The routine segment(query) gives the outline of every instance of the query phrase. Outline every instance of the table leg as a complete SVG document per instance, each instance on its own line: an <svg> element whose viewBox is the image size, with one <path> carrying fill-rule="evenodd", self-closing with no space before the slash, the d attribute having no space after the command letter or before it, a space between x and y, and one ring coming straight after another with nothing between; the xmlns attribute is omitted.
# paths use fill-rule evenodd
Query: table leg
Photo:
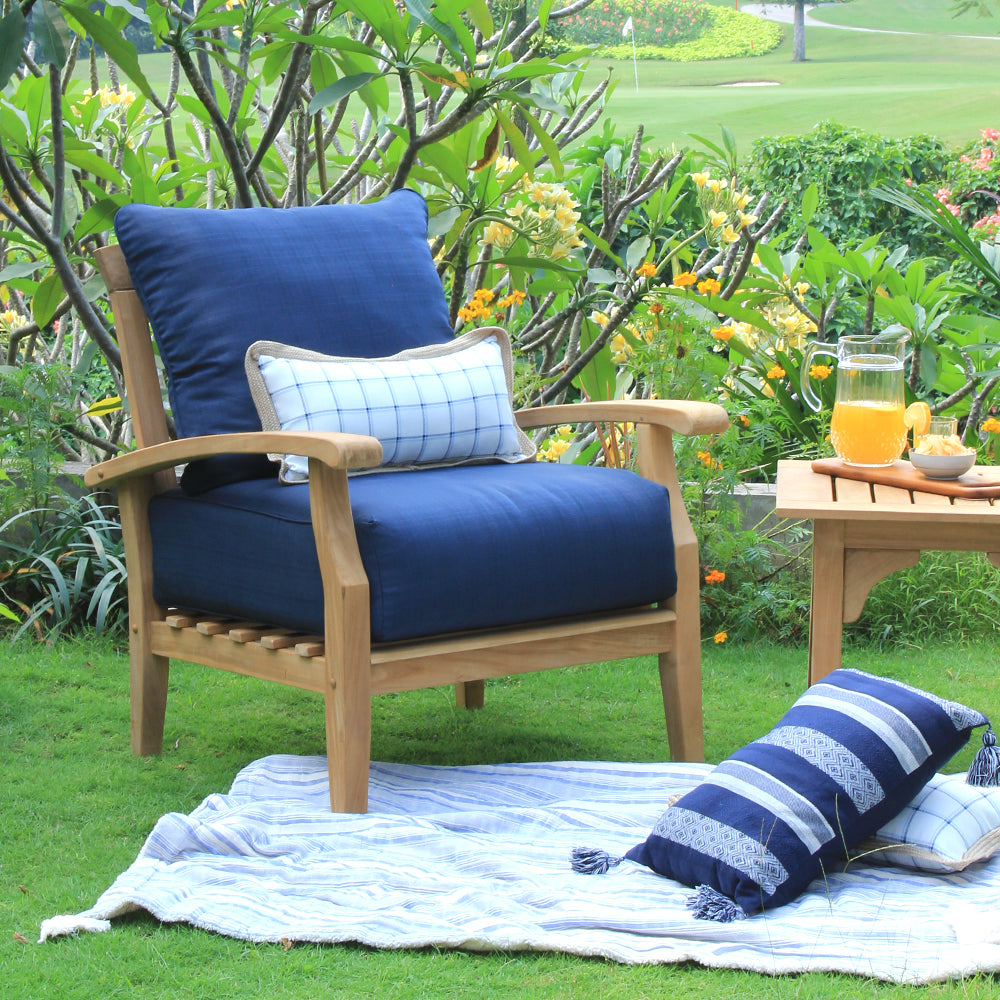
<svg viewBox="0 0 1000 1000"><path fill-rule="evenodd" d="M812 573L812 591L809 639L809 664L808 683L813 684L841 665L844 610L845 522L835 520L821 519L814 521Z"/></svg>

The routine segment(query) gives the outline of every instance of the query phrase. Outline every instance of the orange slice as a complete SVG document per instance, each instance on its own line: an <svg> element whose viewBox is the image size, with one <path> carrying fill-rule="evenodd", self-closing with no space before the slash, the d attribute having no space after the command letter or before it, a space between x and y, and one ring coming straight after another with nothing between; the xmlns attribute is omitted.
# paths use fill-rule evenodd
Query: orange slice
<svg viewBox="0 0 1000 1000"><path fill-rule="evenodd" d="M914 436L918 437L926 433L929 428L931 417L931 412L927 402L919 401L908 406L904 412L904 423L906 427L913 429Z"/></svg>

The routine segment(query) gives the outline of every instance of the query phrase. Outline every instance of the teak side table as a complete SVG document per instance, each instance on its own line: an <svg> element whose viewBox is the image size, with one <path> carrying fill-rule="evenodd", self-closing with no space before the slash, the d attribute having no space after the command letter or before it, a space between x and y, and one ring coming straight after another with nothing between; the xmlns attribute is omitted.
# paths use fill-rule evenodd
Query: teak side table
<svg viewBox="0 0 1000 1000"><path fill-rule="evenodd" d="M967 499L846 479L814 472L809 461L783 460L778 463L775 514L780 517L814 520L811 604L809 638L809 684L816 682L841 665L843 623L857 620L873 586L894 571L915 565L922 551L981 551L1000 568L1000 499Z"/></svg>

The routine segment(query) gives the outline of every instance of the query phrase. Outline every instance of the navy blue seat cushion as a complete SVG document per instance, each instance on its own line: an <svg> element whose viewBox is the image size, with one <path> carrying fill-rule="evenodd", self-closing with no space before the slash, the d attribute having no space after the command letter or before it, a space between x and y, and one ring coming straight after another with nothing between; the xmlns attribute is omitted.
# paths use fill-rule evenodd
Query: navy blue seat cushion
<svg viewBox="0 0 1000 1000"><path fill-rule="evenodd" d="M677 584L666 489L629 472L549 463L529 463L512 466L480 466L391 473L351 479L350 494L361 556L370 582L372 639L387 641L656 603L673 595ZM308 484L285 486L263 479L227 485L193 497L178 489L155 497L149 506L154 556L154 595L159 604L221 614L322 634L324 622L322 589L310 515Z"/></svg>
<svg viewBox="0 0 1000 1000"><path fill-rule="evenodd" d="M172 413L179 437L260 430L260 421L250 393L244 367L245 350L256 340L269 339L322 353L358 357L383 357L408 349L452 340L445 298L426 240L427 207L418 193L400 189L377 203L280 209L260 208L220 211L131 204L117 211L114 227L137 292L149 318L166 372ZM241 458L226 465L213 460L194 464L185 485L191 492L262 473L257 462Z"/></svg>

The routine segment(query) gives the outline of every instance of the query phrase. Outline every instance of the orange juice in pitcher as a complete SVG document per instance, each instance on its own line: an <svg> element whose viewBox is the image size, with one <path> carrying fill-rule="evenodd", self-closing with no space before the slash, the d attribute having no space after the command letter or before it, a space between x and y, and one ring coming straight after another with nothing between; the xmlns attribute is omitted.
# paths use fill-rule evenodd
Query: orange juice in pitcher
<svg viewBox="0 0 1000 1000"><path fill-rule="evenodd" d="M850 464L868 466L883 466L892 464L902 453L906 444L906 430L903 419L904 409L903 404L887 405L864 402L838 402L834 406L830 427L832 444L837 455Z"/></svg>
<svg viewBox="0 0 1000 1000"><path fill-rule="evenodd" d="M903 371L908 331L900 327L891 327L882 334L872 337L849 336L840 338L835 348L814 342L803 356L801 387L805 401L815 409L820 409L820 402L808 383L808 371L812 358L817 354L828 354L837 358L836 398L831 423L831 441L838 457L848 464L874 467L891 465L900 458L906 446L907 434L904 418L904 390Z"/></svg>

